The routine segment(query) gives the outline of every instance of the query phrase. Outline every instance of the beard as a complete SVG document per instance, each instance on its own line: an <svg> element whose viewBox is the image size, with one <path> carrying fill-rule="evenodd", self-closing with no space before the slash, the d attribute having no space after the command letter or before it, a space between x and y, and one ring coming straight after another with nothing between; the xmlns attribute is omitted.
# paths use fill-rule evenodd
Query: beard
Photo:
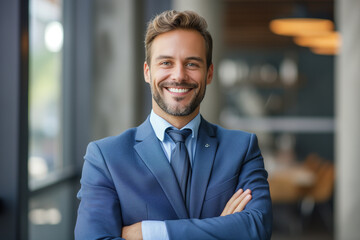
<svg viewBox="0 0 360 240"><path fill-rule="evenodd" d="M168 114L175 116L187 116L194 112L200 104L205 96L206 88L206 83L203 89L198 89L198 84L182 83L172 83L162 82L159 85L160 92L159 90L151 85L152 96L155 101L162 110ZM166 102L160 91L165 91L164 90L165 86L168 87L178 87L191 88L194 93L193 97L188 104L184 105L178 104L180 105L172 106ZM173 99L177 102L181 102L185 97L177 97ZM151 82L152 84L152 79Z"/></svg>

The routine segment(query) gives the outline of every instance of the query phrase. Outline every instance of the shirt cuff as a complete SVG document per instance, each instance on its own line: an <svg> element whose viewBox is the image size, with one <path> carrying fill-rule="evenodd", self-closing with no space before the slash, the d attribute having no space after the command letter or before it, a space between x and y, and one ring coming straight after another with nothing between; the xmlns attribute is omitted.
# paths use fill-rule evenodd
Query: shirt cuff
<svg viewBox="0 0 360 240"><path fill-rule="evenodd" d="M143 240L169 240L165 222L161 221L142 221L142 232Z"/></svg>

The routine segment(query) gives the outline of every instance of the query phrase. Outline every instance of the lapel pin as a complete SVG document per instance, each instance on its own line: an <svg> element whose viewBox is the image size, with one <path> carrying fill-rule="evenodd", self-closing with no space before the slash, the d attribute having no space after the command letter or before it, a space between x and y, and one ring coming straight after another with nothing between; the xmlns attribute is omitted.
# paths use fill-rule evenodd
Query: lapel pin
<svg viewBox="0 0 360 240"><path fill-rule="evenodd" d="M205 144L206 149L207 148L211 146L209 144Z"/></svg>

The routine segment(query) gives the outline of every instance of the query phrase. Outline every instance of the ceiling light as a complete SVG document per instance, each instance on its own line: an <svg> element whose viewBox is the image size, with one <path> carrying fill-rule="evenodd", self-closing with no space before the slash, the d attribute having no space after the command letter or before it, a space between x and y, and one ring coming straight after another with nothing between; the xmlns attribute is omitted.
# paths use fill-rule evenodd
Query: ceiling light
<svg viewBox="0 0 360 240"><path fill-rule="evenodd" d="M338 48L312 48L310 49L313 53L317 54L322 55L334 55L338 54L339 50Z"/></svg>
<svg viewBox="0 0 360 240"><path fill-rule="evenodd" d="M320 48L334 49L338 49L340 45L340 37L339 33L335 32L330 32L332 33L318 35L302 37L296 37L295 36L294 41L297 45L305 47Z"/></svg>
<svg viewBox="0 0 360 240"><path fill-rule="evenodd" d="M326 19L308 18L285 18L283 19L275 19L270 22L270 28L275 34L289 36L303 36L328 32L333 31L334 25L332 21Z"/></svg>

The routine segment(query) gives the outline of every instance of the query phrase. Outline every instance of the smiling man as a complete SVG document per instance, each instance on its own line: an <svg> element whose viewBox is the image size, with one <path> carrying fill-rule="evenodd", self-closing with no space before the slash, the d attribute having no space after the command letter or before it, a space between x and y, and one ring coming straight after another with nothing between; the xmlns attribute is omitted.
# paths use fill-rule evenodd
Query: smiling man
<svg viewBox="0 0 360 240"><path fill-rule="evenodd" d="M206 121L200 114L200 104L204 97L207 85L212 81L214 68L212 62L212 39L204 19L194 12L167 11L155 17L149 24L145 39L146 59L144 66L145 81L150 85L152 96L152 110L147 120L137 128L130 129L117 136L107 138L90 143L86 152L80 190L77 196L81 199L75 233L75 239L156 239L271 239L272 218L271 203L266 173L255 135L241 131L227 130Z"/></svg>
<svg viewBox="0 0 360 240"><path fill-rule="evenodd" d="M198 31L189 29L177 29L172 31L161 34L154 39L151 45L151 56L148 61L144 63L144 73L146 82L150 83L153 99L152 107L155 113L169 122L179 129L192 120L199 112L200 104L204 97L207 84L211 82L213 74L213 65L207 66L205 40Z"/></svg>

